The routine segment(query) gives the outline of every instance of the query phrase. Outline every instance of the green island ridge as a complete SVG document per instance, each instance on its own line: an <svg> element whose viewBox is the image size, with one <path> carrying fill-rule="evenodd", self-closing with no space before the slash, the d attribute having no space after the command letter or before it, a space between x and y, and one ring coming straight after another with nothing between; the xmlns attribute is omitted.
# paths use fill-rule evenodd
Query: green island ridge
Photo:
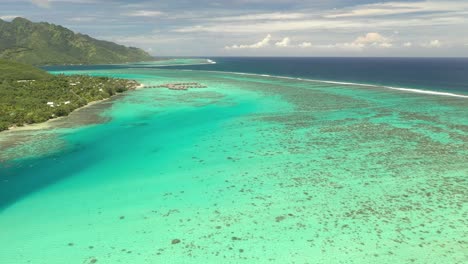
<svg viewBox="0 0 468 264"><path fill-rule="evenodd" d="M17 17L10 22L7 22L0 19L0 59L3 59L36 65L90 64L107 64L132 62L153 60L152 56L146 52L140 49L132 47L128 47L107 41L97 40L87 35L76 33L62 26L51 24L45 22L35 23L21 17Z"/></svg>
<svg viewBox="0 0 468 264"><path fill-rule="evenodd" d="M66 116L74 110L84 106L91 102L109 98L114 95L128 90L135 89L139 84L135 81L105 77L96 77L80 75L69 76L63 75L53 75L35 67L30 65L8 61L0 60L0 131L6 130L13 126L21 126L28 124L43 122L56 117Z"/></svg>

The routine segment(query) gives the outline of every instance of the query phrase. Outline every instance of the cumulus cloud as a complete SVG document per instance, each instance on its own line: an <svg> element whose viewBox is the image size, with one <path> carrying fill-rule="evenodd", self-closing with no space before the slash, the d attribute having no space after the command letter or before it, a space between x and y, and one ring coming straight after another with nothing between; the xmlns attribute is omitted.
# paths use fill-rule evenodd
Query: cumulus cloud
<svg viewBox="0 0 468 264"><path fill-rule="evenodd" d="M374 46L388 47L392 46L389 39L376 32L370 32L372 33L368 33L364 36L361 36L356 39L353 43L354 45L362 47L369 46L367 45Z"/></svg>
<svg viewBox="0 0 468 264"><path fill-rule="evenodd" d="M282 41L278 42L275 43L276 46L281 47L286 47L290 46L291 41L289 37L285 37Z"/></svg>
<svg viewBox="0 0 468 264"><path fill-rule="evenodd" d="M256 43L252 44L245 45L241 45L235 44L231 46L227 46L224 48L228 50L233 49L256 49L268 46L270 45L271 38L272 38L270 34L268 34L264 39Z"/></svg>
<svg viewBox="0 0 468 264"><path fill-rule="evenodd" d="M31 0L32 3L38 6L43 8L47 8L50 7L50 1L48 0Z"/></svg>
<svg viewBox="0 0 468 264"><path fill-rule="evenodd" d="M388 48L393 47L392 40L378 33L374 32L370 32L365 35L357 37L353 42L339 43L328 45L320 46L326 48L335 48L347 50L356 50L360 51L367 47Z"/></svg>
<svg viewBox="0 0 468 264"><path fill-rule="evenodd" d="M231 46L227 46L224 48L228 50L235 49L255 49L262 48L270 46L270 42L272 41L272 37L269 33L264 39L256 43L252 44L248 44L240 45L236 44ZM274 47L279 48L305 48L312 47L312 43L308 42L303 42L299 44L294 44L290 37L285 37L281 39L274 43Z"/></svg>
<svg viewBox="0 0 468 264"><path fill-rule="evenodd" d="M428 48L439 48L443 46L441 45L443 45L441 41L437 40L431 40L431 41L424 43L420 44L421 47Z"/></svg>
<svg viewBox="0 0 468 264"><path fill-rule="evenodd" d="M429 42L428 46L430 47L437 48L442 46L442 43L438 40L433 40Z"/></svg>
<svg viewBox="0 0 468 264"><path fill-rule="evenodd" d="M363 36L360 36L356 38L353 42L349 43L337 44L337 46L339 46L350 49L362 49L366 47L374 47L389 48L393 46L392 41L392 40L378 33L374 32L370 32Z"/></svg>
<svg viewBox="0 0 468 264"><path fill-rule="evenodd" d="M365 35L357 37L353 42L338 43L334 44L315 46L321 48L336 49L356 51L362 51L365 47L382 48L390 48L394 46L391 39L384 36L378 33L374 32L370 32Z"/></svg>

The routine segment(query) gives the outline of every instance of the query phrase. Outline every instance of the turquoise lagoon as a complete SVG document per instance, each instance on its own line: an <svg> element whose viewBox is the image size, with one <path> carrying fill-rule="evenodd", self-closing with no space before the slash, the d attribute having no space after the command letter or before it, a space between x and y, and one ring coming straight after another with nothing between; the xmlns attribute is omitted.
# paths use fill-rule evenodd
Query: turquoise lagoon
<svg viewBox="0 0 468 264"><path fill-rule="evenodd" d="M62 264L67 263L419 263L467 263L467 222L466 177L468 173L468 102L466 98L413 93L388 89L239 74L161 69L115 69L111 70L70 71L65 74L83 73L135 79L147 85L184 81L204 83L209 88L178 91L163 89L140 89L97 105L80 110L48 129L2 133L0 159L0 261L5 264L32 263ZM78 125L66 120L82 120L90 117L101 121Z"/></svg>

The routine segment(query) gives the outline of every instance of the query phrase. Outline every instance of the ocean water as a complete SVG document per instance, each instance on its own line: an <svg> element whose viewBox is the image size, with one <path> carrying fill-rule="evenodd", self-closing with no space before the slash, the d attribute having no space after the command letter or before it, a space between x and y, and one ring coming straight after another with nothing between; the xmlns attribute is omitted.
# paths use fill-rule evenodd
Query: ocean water
<svg viewBox="0 0 468 264"><path fill-rule="evenodd" d="M211 68L225 63L216 60L216 64L201 66L94 66L55 68L55 73L101 75L135 79L147 85L155 85L173 82L199 82L208 88L180 91L150 88L129 92L108 102L73 113L67 126L58 122L53 129L0 133L0 259L2 263L352 263L465 263L467 259L467 207L466 198L468 165L468 99L463 97L463 90L452 84L449 89L426 87L425 90L448 91L458 96L426 94L368 86L230 73ZM97 122L79 122L92 116ZM417 88L409 82L406 88ZM261 72L272 76L276 72ZM190 65L195 61L181 61Z"/></svg>
<svg viewBox="0 0 468 264"><path fill-rule="evenodd" d="M253 73L274 75L343 82L348 82L362 84L372 84L382 86L391 86L429 90L462 92L468 96L468 58L325 58L243 58L230 57L226 58L212 58L218 63L212 64L188 65L175 67L181 69L190 69Z"/></svg>
<svg viewBox="0 0 468 264"><path fill-rule="evenodd" d="M111 65L70 66L66 69L115 69L132 67L147 68L156 68L164 66L172 66L172 69L180 69L245 73L302 78L309 79L352 83L383 86L387 86L451 92L460 92L468 96L468 58L325 58L252 57L216 57L209 60L202 58L161 60L156 62L119 65ZM63 70L63 67L44 67L48 70Z"/></svg>

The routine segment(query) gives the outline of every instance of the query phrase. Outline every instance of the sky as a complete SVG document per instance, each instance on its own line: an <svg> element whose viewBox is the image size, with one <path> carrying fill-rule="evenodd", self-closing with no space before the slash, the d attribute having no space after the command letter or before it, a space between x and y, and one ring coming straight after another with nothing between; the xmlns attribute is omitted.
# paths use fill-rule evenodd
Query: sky
<svg viewBox="0 0 468 264"><path fill-rule="evenodd" d="M7 21L19 16L38 22L42 21L62 25L74 31L89 35L95 38L112 41L129 46L139 47L156 56L330 56L441 57L468 57L468 0L259 0L135 0L131 1L115 0L0 0L0 18Z"/></svg>

